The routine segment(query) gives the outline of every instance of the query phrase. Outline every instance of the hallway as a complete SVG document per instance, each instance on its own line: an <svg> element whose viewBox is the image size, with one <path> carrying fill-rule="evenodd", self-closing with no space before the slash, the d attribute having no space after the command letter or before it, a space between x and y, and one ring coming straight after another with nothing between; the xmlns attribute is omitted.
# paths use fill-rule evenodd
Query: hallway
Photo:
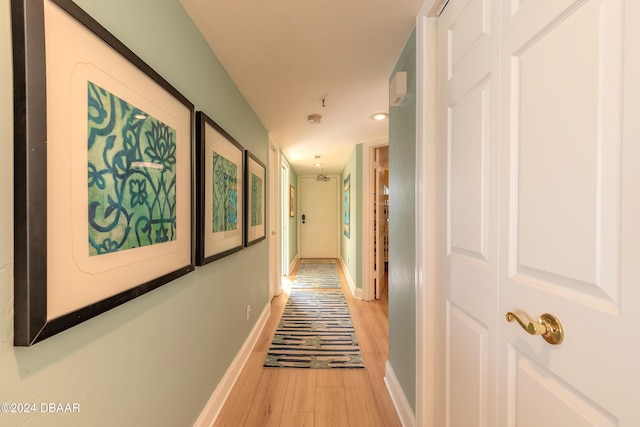
<svg viewBox="0 0 640 427"><path fill-rule="evenodd" d="M215 427L258 427L271 426L348 427L401 426L383 379L388 352L388 308L386 292L379 301L364 302L353 298L340 263L336 264L343 292L346 298L366 368L362 369L307 369L263 368L262 365L290 293L288 283L294 279L300 263L299 259L292 274L283 280L283 293L271 301L272 314L261 335L216 422Z"/></svg>

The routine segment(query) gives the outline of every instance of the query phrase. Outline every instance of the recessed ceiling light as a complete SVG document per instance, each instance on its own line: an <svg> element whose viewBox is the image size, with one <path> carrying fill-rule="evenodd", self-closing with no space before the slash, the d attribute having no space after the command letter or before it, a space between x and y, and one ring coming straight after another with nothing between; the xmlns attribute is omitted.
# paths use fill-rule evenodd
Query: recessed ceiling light
<svg viewBox="0 0 640 427"><path fill-rule="evenodd" d="M320 167L323 165L320 163L316 163L312 165L316 167Z"/></svg>
<svg viewBox="0 0 640 427"><path fill-rule="evenodd" d="M369 117L374 120L379 121L383 120L388 119L389 116L388 113L384 113L380 112L382 113L376 113Z"/></svg>

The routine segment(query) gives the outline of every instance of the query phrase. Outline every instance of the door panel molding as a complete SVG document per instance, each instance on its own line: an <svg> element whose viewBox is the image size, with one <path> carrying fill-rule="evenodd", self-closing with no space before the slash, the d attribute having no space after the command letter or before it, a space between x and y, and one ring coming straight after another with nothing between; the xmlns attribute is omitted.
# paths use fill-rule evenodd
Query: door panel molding
<svg viewBox="0 0 640 427"><path fill-rule="evenodd" d="M509 402L508 416L509 426L517 427L549 425L580 427L612 427L620 425L616 417L600 407L567 383L513 347L509 345L509 395L514 397ZM538 399L534 400L528 398L533 390Z"/></svg>
<svg viewBox="0 0 640 427"><path fill-rule="evenodd" d="M488 328L483 323L449 301L447 307L447 356L446 360L447 420L446 426L462 426L481 425L476 421L486 419L489 390L488 385L489 375ZM470 357L477 362L473 364L466 363ZM464 402L464 406L456 406Z"/></svg>

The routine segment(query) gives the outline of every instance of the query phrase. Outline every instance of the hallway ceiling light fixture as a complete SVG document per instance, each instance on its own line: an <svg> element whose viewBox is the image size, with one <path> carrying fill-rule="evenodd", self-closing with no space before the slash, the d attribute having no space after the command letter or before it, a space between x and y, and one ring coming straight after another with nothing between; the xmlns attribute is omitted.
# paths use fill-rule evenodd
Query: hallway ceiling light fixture
<svg viewBox="0 0 640 427"><path fill-rule="evenodd" d="M318 124L321 122L322 116L323 115L317 114L311 114L307 116L307 121L312 124Z"/></svg>
<svg viewBox="0 0 640 427"><path fill-rule="evenodd" d="M330 180L331 179L324 174L319 174L316 178L317 181L322 181L326 182Z"/></svg>
<svg viewBox="0 0 640 427"><path fill-rule="evenodd" d="M389 115L390 114L386 113L380 112L381 113L376 113L370 116L371 119L374 120L379 121L388 119Z"/></svg>
<svg viewBox="0 0 640 427"><path fill-rule="evenodd" d="M314 163L313 166L318 167L320 167L324 165L320 163L319 163Z"/></svg>

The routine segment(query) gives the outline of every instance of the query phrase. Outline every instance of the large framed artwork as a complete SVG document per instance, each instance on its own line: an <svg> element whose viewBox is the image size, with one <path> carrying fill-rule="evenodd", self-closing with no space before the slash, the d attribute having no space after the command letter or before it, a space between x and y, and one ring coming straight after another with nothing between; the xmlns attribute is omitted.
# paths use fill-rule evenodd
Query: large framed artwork
<svg viewBox="0 0 640 427"><path fill-rule="evenodd" d="M290 210L289 214L291 218L295 216L295 208L296 204L295 197L295 187L292 185L290 185L290 202L289 204Z"/></svg>
<svg viewBox="0 0 640 427"><path fill-rule="evenodd" d="M198 111L196 117L196 265L203 265L238 251L244 248L244 150L242 146L203 112Z"/></svg>
<svg viewBox="0 0 640 427"><path fill-rule="evenodd" d="M247 229L245 241L245 246L250 246L266 238L266 169L264 164L260 160L247 150L246 152L246 174L245 178L246 192L245 198L246 202L246 219Z"/></svg>
<svg viewBox="0 0 640 427"><path fill-rule="evenodd" d="M14 56L15 246L15 346L29 346L124 303L194 270L192 236L192 178L191 159L194 107L185 97L71 0L14 0L12 4Z"/></svg>
<svg viewBox="0 0 640 427"><path fill-rule="evenodd" d="M344 199L344 215L343 232L346 237L350 239L350 206L351 208L350 201L350 173L344 180L344 187L343 191Z"/></svg>

